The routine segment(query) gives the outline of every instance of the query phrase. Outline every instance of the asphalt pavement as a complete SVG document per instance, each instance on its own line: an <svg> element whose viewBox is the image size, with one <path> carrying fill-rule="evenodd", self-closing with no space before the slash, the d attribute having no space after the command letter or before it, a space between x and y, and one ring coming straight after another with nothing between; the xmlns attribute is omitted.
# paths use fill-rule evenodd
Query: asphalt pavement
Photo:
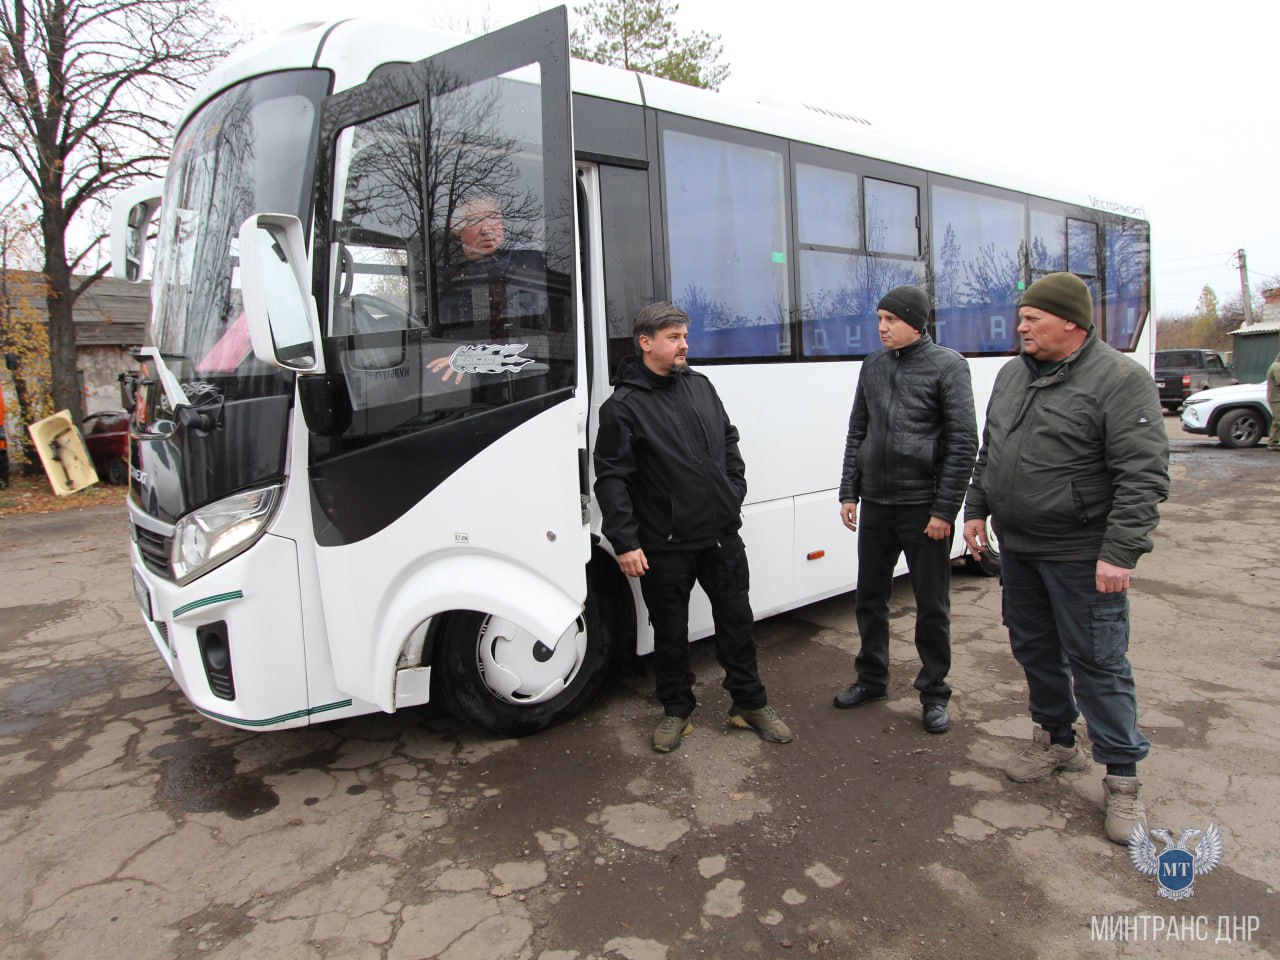
<svg viewBox="0 0 1280 960"><path fill-rule="evenodd" d="M1031 736L1024 684L1000 623L999 582L958 572L953 581L953 730L938 737L923 732L915 693L910 586L895 589L892 698L851 712L832 710L831 695L852 680L857 637L850 594L759 623L760 664L771 702L798 733L791 745L768 744L728 725L718 669L706 644L694 645L700 702L693 732L673 755L654 755L647 738L659 715L647 672L618 674L583 716L524 741L494 740L428 708L272 733L239 732L202 717L185 702L140 624L130 584L125 516L118 508L0 518L0 959L290 958L644 960L813 956L835 958L1277 957L1280 873L1275 812L1280 771L1275 686L1280 677L1279 455L1182 435L1170 416L1174 488L1155 541L1135 573L1131 654L1151 756L1139 768L1152 821L1174 836L1215 823L1225 840L1221 866L1195 878L1193 896L1170 901L1102 833L1102 767L1025 786L1006 781L1001 767Z"/></svg>

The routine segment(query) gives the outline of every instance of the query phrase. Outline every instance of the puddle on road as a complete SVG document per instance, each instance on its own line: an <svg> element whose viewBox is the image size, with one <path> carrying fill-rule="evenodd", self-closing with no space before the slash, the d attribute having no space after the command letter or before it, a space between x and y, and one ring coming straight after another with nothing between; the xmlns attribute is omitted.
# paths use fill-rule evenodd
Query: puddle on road
<svg viewBox="0 0 1280 960"><path fill-rule="evenodd" d="M49 719L62 713L69 704L81 697L111 689L125 682L128 674L128 666L120 661L51 667L45 672L9 686L0 697L0 736L13 736L36 729Z"/></svg>
<svg viewBox="0 0 1280 960"><path fill-rule="evenodd" d="M152 757L161 761L160 781L157 791L158 799L178 802L184 811L190 813L220 812L236 820L244 820L270 811L280 804L278 795L259 778L236 774L234 750L232 746L216 747L206 741L193 739L180 741L158 747L150 753Z"/></svg>

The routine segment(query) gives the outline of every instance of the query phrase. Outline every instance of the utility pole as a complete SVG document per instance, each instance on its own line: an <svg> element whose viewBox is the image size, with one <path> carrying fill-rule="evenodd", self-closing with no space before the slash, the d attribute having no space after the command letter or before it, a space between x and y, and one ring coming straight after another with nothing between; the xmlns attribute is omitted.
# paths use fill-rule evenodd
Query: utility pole
<svg viewBox="0 0 1280 960"><path fill-rule="evenodd" d="M1242 248L1237 251L1238 265L1240 273L1242 294L1242 301L1245 327L1253 324L1251 300L1251 296L1249 288L1246 258L1245 250Z"/></svg>

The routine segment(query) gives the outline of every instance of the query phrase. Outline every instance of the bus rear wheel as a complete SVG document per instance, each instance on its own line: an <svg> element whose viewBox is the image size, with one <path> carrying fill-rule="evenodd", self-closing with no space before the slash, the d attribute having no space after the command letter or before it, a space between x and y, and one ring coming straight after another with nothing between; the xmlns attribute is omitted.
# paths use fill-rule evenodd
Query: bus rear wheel
<svg viewBox="0 0 1280 960"><path fill-rule="evenodd" d="M585 613L564 633L553 649L510 620L474 611L455 611L440 617L432 628L435 648L433 679L436 695L454 715L479 728L507 737L521 737L552 727L574 716L594 697L605 677L611 658L611 635L604 618L598 615L594 598L589 596Z"/></svg>

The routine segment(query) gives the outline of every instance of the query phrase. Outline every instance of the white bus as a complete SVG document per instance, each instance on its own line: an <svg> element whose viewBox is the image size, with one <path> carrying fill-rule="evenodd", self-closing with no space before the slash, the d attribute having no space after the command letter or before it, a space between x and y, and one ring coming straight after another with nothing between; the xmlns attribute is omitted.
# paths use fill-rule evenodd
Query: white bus
<svg viewBox="0 0 1280 960"><path fill-rule="evenodd" d="M854 118L753 103L568 58L567 13L562 7L462 44L424 30L355 20L303 27L243 50L210 76L181 120L163 187L143 185L118 199L114 221L116 272L137 280L150 217L159 209L151 327L139 372L122 386L133 412L129 495L134 581L148 631L186 696L203 715L245 729L280 729L440 700L471 723L507 736L558 724L584 706L617 653L653 649L638 586L622 577L602 538L589 465L595 422L614 364L633 349L629 324L640 305L667 298L689 312L691 360L713 379L740 434L750 484L743 517L758 618L851 590L856 576L855 538L840 525L836 492L849 410L862 357L877 347L875 303L893 285L917 282L937 301L936 340L969 356L980 418L997 369L1014 353L1018 291L1043 272L1073 270L1094 290L1100 336L1150 365L1149 224L1088 197L1041 188L951 156L897 144ZM691 637L712 631L706 598L694 595ZM489 247L465 239L484 225Z"/></svg>

